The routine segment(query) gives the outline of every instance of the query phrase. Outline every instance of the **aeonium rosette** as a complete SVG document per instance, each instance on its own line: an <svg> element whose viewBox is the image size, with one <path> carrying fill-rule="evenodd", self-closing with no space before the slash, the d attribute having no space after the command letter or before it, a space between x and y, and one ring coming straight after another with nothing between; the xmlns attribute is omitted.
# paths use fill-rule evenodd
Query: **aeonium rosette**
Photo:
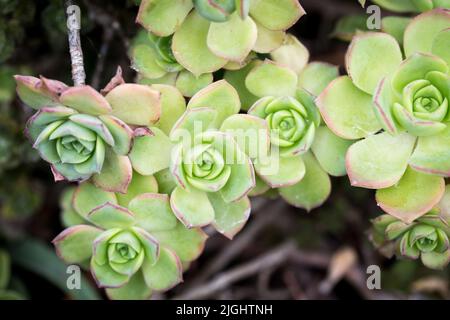
<svg viewBox="0 0 450 320"><path fill-rule="evenodd" d="M346 65L349 76L343 76L333 81L316 100L326 125L337 135L346 139L363 139L353 144L349 149L346 156L346 167L352 185L368 188L377 189L377 200L380 206L390 214L406 222L410 222L429 211L440 199L444 190L444 177L450 176L450 115L449 111L450 89L450 63L448 45L450 37L450 11L442 9L436 9L417 16L406 27L403 37L403 50L407 59L403 59L401 47L392 36L384 33L365 33L355 36L346 55Z"/></svg>
<svg viewBox="0 0 450 320"><path fill-rule="evenodd" d="M143 176L135 173L126 194L107 192L86 181L75 188L69 188L62 197L63 221L68 228L55 238L53 242L59 255L65 262L89 268L99 287L105 288L109 299L148 299L153 291L166 291L181 282L183 269L201 254L207 236L198 228L187 229L177 220L170 207L168 195L158 194L158 186L153 176Z"/></svg>
<svg viewBox="0 0 450 320"><path fill-rule="evenodd" d="M162 37L157 36L144 30L140 30L134 39L130 51L130 57L132 61L132 66L138 73L139 78L138 82L144 84L165 84L175 86L185 97L192 97L195 93L209 84L213 81L212 73L205 73L199 76L195 76L178 63L174 56L172 49L172 36Z"/></svg>
<svg viewBox="0 0 450 320"><path fill-rule="evenodd" d="M267 140L268 134L267 126L255 116L237 114L241 108L238 94L230 84L223 80L214 83L201 90L191 98L184 113L178 117L172 116L171 119L177 121L163 131L153 126L149 127L147 131L136 137L130 157L134 169L142 175L155 175L164 187L164 192L170 195L171 206L178 219L188 228L205 226L211 224L220 232L231 239L243 226L250 215L250 203L247 195L256 183L252 163L246 152L247 144L257 144L258 137L240 143L235 135L226 130L230 123L236 125L235 129L255 128L263 132L262 136ZM147 149L154 149L159 151L149 153Z"/></svg>
<svg viewBox="0 0 450 320"><path fill-rule="evenodd" d="M445 195L435 208L410 223L406 223L390 215L385 214L378 217L372 221L373 226L370 233L370 237L375 246L381 250L385 255L390 256L394 253L400 256L412 259L420 259L425 266L432 269L442 269L447 266L450 261L450 229L449 225L450 221L450 189L447 185Z"/></svg>
<svg viewBox="0 0 450 320"><path fill-rule="evenodd" d="M285 31L289 28L305 13L298 0L186 0L143 0L140 5L137 22L150 32L160 37L167 37L173 35L171 48L175 59L186 69L196 76L217 71L223 67L227 68L229 64L242 64L252 50L259 53L268 53L281 45L285 35Z"/></svg>
<svg viewBox="0 0 450 320"><path fill-rule="evenodd" d="M269 151L268 155L263 157L251 156L257 173L257 187L252 191L252 195L262 194L272 188L276 188L282 197L292 205L310 210L322 204L327 198L331 190L329 174L340 176L345 174L344 159L345 152L350 143L334 135L326 127L321 125L320 115L314 101L314 94L304 88L305 82L315 94L332 79L337 70L331 66L314 64L311 68L316 72L305 71L304 75L301 71L305 68L304 55L299 56L298 52L306 50L292 35L289 40L274 53L280 62L254 60L241 71L226 71L225 78L230 79L245 102L254 104L245 106L249 114L258 117L266 123L270 132ZM315 85L310 84L315 80Z"/></svg>
<svg viewBox="0 0 450 320"><path fill-rule="evenodd" d="M28 120L26 132L44 160L50 163L56 180L83 181L92 177L95 184L107 190L125 192L131 179L132 169L128 155L132 147L133 131L129 125L137 126L148 125L159 120L161 112L160 93L148 86L124 83L119 74L114 79L120 82L111 83L105 92L105 96L88 86L69 87L59 81L27 76L16 76L17 90L19 96L25 104L39 111Z"/></svg>

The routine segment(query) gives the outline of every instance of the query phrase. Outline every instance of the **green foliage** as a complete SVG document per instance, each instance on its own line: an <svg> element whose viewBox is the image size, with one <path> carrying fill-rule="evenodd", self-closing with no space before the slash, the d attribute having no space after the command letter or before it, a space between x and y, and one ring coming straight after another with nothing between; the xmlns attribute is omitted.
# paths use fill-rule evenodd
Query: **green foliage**
<svg viewBox="0 0 450 320"><path fill-rule="evenodd" d="M437 9L419 15L410 21L404 33L403 50L407 58L403 59L402 49L393 37L385 33L363 33L354 37L347 52L346 65L349 76L342 76L331 83L318 98L317 102L324 121L336 135L349 139L366 138L353 144L349 149L346 156L346 168L352 185L366 188L377 189L377 202L386 212L408 223L423 215L438 203L444 192L444 177L449 175L450 170L449 137L449 68L448 51L441 49L442 41L448 41L448 27L450 27L450 16L447 10Z"/></svg>
<svg viewBox="0 0 450 320"><path fill-rule="evenodd" d="M162 291L170 288L182 281L182 263L189 263L201 253L206 236L200 229L185 229L171 210L168 195L157 194L158 187L153 176L141 176L135 173L127 194L112 193L100 190L88 182L79 185L76 190L68 190L62 197L63 222L69 227L60 234L53 241L59 256L68 263L88 266L99 287L104 287L109 297L113 299L148 299L153 290Z"/></svg>
<svg viewBox="0 0 450 320"><path fill-rule="evenodd" d="M377 218L373 222L373 227L371 231L371 238L376 247L385 247L394 242L396 253L403 257L411 259L420 259L425 266L432 269L442 269L447 266L450 261L450 257L449 240L450 230L448 226L448 218L440 214L439 210L432 210L409 224L407 224L389 215L383 215Z"/></svg>

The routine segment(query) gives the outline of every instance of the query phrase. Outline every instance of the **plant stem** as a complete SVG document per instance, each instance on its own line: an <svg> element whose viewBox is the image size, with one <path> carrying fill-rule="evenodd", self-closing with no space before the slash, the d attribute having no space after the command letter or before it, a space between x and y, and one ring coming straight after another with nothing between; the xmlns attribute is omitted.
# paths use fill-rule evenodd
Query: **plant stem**
<svg viewBox="0 0 450 320"><path fill-rule="evenodd" d="M75 86L81 86L85 84L86 75L84 69L83 54L81 46L80 33L81 25L81 21L80 8L72 3L70 0L66 2L66 7L67 21L68 33L69 47L71 59L72 73L72 78Z"/></svg>

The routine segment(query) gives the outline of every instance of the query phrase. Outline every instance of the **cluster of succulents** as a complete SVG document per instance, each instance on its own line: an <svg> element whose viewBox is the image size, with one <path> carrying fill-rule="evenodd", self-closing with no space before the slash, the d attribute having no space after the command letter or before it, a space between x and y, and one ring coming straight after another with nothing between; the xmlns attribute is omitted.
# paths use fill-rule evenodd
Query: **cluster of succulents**
<svg viewBox="0 0 450 320"><path fill-rule="evenodd" d="M89 182L82 183L77 187L66 190L62 198L62 221L67 228L53 240L58 254L65 262L89 268L99 287L106 288L107 295L113 299L145 299L150 297L153 291L160 291L169 289L182 281L182 272L201 252L207 236L198 228L186 229L176 218L170 206L168 194L158 194L158 184L154 176L143 176L135 173L126 194L109 192L98 188Z"/></svg>
<svg viewBox="0 0 450 320"><path fill-rule="evenodd" d="M131 51L133 66L146 83L163 83L175 85L186 96L191 97L196 92L213 81L213 72L223 69L230 70L240 69L256 54L267 54L282 45L286 35L285 31L293 25L305 13L298 0L277 1L265 0L252 1L246 0L207 1L203 0L164 1L144 0L140 5L137 21L145 30L138 35Z"/></svg>
<svg viewBox="0 0 450 320"><path fill-rule="evenodd" d="M125 83L119 72L100 93L88 85L70 87L59 81L42 77L16 76L17 92L22 101L37 112L27 122L26 133L42 158L49 163L56 181L65 180L79 183L64 192L61 200L63 231L53 241L58 254L64 261L90 270L98 285L113 299L146 299L155 291L168 290L182 281L182 274L201 253L207 237L202 228L209 225L231 240L248 222L251 210L249 197L267 194L278 195L292 205L309 210L321 205L331 193L331 176L348 176L353 186L375 189L377 202L387 214L375 220L372 239L379 248L394 243L402 256L421 259L429 268L443 268L449 261L447 209L444 177L450 176L450 58L448 52L450 13L443 9L434 9L409 20L401 37L379 32L361 33L353 37L346 57L347 75L340 76L336 66L320 62L309 62L309 52L294 36L285 32L305 13L297 0L208 0L142 0L136 21L145 28L136 37L130 51L132 64L138 73L138 83Z"/></svg>
<svg viewBox="0 0 450 320"><path fill-rule="evenodd" d="M394 38L384 33L367 33L356 36L351 43L346 56L347 76L342 76L330 83L317 99L318 106L325 122L334 133L343 138L357 140L349 149L346 156L347 173L352 185L366 188L377 189L377 202L387 212L407 222L411 222L431 209L440 199L444 191L444 177L449 175L449 137L448 120L449 81L448 50L441 49L443 39L448 40L448 28L450 24L450 12L438 9L420 15L411 21L404 34L404 60L402 50ZM433 24L433 28L424 28L425 23L428 27Z"/></svg>
<svg viewBox="0 0 450 320"><path fill-rule="evenodd" d="M355 141L346 153L346 170L352 185L376 190L376 199L379 206L390 215L408 224L414 223L432 209L443 198L445 182L444 178L450 176L450 149L449 112L450 86L448 46L450 21L450 11L443 9L435 9L416 16L407 26L403 35L403 47L399 45L395 38L388 34L371 32L361 34L354 37L349 47L346 58L347 75L336 78L318 97L317 102L324 121L335 134L343 138Z"/></svg>

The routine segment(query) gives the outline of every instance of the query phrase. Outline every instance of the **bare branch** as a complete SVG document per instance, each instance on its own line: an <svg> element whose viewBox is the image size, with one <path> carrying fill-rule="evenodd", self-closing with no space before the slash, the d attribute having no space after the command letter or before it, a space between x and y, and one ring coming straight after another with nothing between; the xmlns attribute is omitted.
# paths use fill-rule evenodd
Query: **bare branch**
<svg viewBox="0 0 450 320"><path fill-rule="evenodd" d="M66 1L67 9L66 8L68 33L69 47L71 59L72 73L72 78L75 86L80 86L85 84L86 75L85 73L83 59L83 54L81 46L80 33L81 25L80 16L81 18L80 8L72 3L72 1Z"/></svg>
<svg viewBox="0 0 450 320"><path fill-rule="evenodd" d="M242 252L258 235L263 230L277 219L277 215L272 213L279 211L281 206L285 205L283 201L270 202L265 199L256 199L261 201L261 203L254 203L253 207L256 215L255 220L251 222L247 228L242 231L234 240L212 259L210 263L203 268L203 272L196 277L189 285L191 287L204 282L212 275L222 270L225 266ZM264 208L264 210L259 210L258 206Z"/></svg>
<svg viewBox="0 0 450 320"><path fill-rule="evenodd" d="M289 241L273 249L266 254L252 261L237 267L227 272L220 274L210 282L202 286L197 287L179 296L175 297L175 299L185 299L185 300L205 298L218 291L226 288L232 284L240 280L257 273L266 268L272 268L278 266L288 259L290 255L296 248L295 244L291 241Z"/></svg>

